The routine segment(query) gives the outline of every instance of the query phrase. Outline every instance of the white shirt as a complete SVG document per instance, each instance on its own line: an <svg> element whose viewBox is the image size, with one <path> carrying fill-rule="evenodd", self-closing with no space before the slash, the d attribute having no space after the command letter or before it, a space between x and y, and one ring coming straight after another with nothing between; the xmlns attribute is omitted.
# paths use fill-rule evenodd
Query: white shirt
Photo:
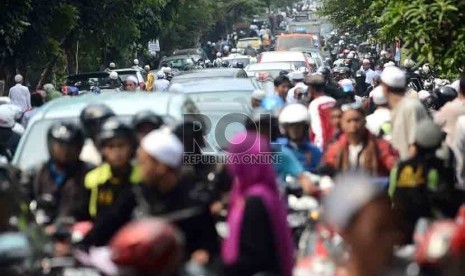
<svg viewBox="0 0 465 276"><path fill-rule="evenodd" d="M313 136L313 143L322 150L332 137L327 136L332 135L331 118L331 112L337 101L331 97L325 95L317 98L312 101L309 106L309 111L311 122L311 128Z"/></svg>
<svg viewBox="0 0 465 276"><path fill-rule="evenodd" d="M154 91L159 92L163 92L167 91L170 83L168 80L164 79L157 79L155 82L154 87Z"/></svg>
<svg viewBox="0 0 465 276"><path fill-rule="evenodd" d="M367 116L366 119L366 127L373 135L378 136L380 133L381 128L383 124L390 121L391 119L391 113L389 109L384 107L378 107L372 114Z"/></svg>
<svg viewBox="0 0 465 276"><path fill-rule="evenodd" d="M28 88L18 83L10 89L9 93L9 97L11 101L11 104L17 105L21 110L23 112L31 108L31 95Z"/></svg>
<svg viewBox="0 0 465 276"><path fill-rule="evenodd" d="M366 83L371 85L373 79L376 74L375 70L374 72L370 67L369 69L365 71L366 77L366 81L365 81Z"/></svg>
<svg viewBox="0 0 465 276"><path fill-rule="evenodd" d="M363 144L360 144L356 145L349 145L348 148L348 153L349 165L351 169L357 169L358 165L358 159L361 152L363 148Z"/></svg>
<svg viewBox="0 0 465 276"><path fill-rule="evenodd" d="M457 164L456 169L458 184L458 188L465 191L465 115L461 115L457 120L454 139L453 143L454 145L452 149L455 155Z"/></svg>

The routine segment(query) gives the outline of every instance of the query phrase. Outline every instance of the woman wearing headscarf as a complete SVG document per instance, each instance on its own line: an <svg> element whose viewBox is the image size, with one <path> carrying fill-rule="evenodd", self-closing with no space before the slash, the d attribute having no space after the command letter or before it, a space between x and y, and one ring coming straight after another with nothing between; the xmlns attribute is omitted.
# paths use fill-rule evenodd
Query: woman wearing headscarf
<svg viewBox="0 0 465 276"><path fill-rule="evenodd" d="M226 275L251 275L262 272L286 276L292 275L293 259L293 247L290 230L287 225L285 204L280 199L273 166L269 161L271 158L269 141L259 134L254 132L240 133L235 137L229 150L230 157L234 160L228 167L234 179L230 200L230 207L227 221L229 229L229 236L225 239L222 250L222 257L226 267ZM261 162L253 162L253 158L261 158Z"/></svg>

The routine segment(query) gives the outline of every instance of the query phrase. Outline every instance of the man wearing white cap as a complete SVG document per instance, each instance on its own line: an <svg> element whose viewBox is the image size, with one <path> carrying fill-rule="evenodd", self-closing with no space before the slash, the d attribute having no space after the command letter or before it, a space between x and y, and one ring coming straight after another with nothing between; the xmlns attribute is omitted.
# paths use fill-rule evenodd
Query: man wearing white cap
<svg viewBox="0 0 465 276"><path fill-rule="evenodd" d="M201 202L194 196L191 190L192 186L188 179L180 179L184 148L180 140L168 129L155 130L146 136L142 141L137 155L142 175L142 186L135 187L137 206L133 213L136 218L151 216L162 216L173 219L186 238L186 247L188 256L196 259L197 254L216 254L218 247L213 218L209 212L208 206L202 206Z"/></svg>
<svg viewBox="0 0 465 276"><path fill-rule="evenodd" d="M135 92L139 84L139 83L136 77L131 75L131 76L128 77L124 83L124 91L133 92Z"/></svg>
<svg viewBox="0 0 465 276"><path fill-rule="evenodd" d="M262 100L265 98L266 94L264 90L258 89L252 93L251 100L251 105L253 109L260 107Z"/></svg>
<svg viewBox="0 0 465 276"><path fill-rule="evenodd" d="M294 71L289 74L289 76L294 86L293 88L289 90L286 98L286 102L289 103L296 103L297 99L296 90L303 90L305 94L308 88L304 83L303 85L304 76L303 72L298 71Z"/></svg>
<svg viewBox="0 0 465 276"><path fill-rule="evenodd" d="M375 71L373 71L370 67L370 60L368 59L364 59L362 65L362 70L364 70L366 75L366 79L365 82L369 85L371 85L373 78L375 75Z"/></svg>
<svg viewBox="0 0 465 276"><path fill-rule="evenodd" d="M19 74L14 77L16 78L15 79L16 85L11 88L10 87L9 96L10 100L11 98L11 103L18 106L21 110L23 112L24 112L31 108L31 95L28 88L26 86L22 85L23 81L23 77Z"/></svg>
<svg viewBox="0 0 465 276"><path fill-rule="evenodd" d="M388 107L388 102L386 96L385 96L382 88L379 86L372 91L371 97L373 102L377 107L375 111L371 114L366 117L366 127L374 136L378 137L388 135L390 135L390 130L385 128L390 128L391 113Z"/></svg>
<svg viewBox="0 0 465 276"><path fill-rule="evenodd" d="M409 148L414 142L414 131L417 123L427 117L428 117L427 111L423 104L416 98L406 97L407 85L405 72L394 66L390 66L385 68L381 76L382 88L387 99L391 112L392 139L391 142L394 148L399 152L401 159L405 159L409 157Z"/></svg>
<svg viewBox="0 0 465 276"><path fill-rule="evenodd" d="M155 92L165 92L168 90L170 82L164 78L167 77L163 71L158 71L157 74L157 79L155 82L154 88Z"/></svg>

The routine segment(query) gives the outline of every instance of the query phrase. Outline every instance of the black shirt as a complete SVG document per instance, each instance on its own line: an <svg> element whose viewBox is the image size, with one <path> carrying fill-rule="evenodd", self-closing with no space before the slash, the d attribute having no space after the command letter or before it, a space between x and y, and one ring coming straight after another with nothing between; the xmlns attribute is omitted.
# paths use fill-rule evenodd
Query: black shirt
<svg viewBox="0 0 465 276"><path fill-rule="evenodd" d="M226 275L253 275L261 272L265 272L273 274L280 275L280 267L276 253L276 249L274 235L269 216L262 200L258 197L253 196L246 199L245 207L240 236L240 247L238 260L234 264L226 266Z"/></svg>

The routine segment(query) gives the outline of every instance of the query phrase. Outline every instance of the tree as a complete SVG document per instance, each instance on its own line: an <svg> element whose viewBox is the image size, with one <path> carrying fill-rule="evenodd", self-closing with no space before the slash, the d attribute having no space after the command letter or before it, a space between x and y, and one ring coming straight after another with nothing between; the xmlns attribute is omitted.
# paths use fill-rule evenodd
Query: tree
<svg viewBox="0 0 465 276"><path fill-rule="evenodd" d="M437 67L443 75L453 76L460 72L464 72L465 68L465 20L465 1L461 0L398 0L394 1L384 0L376 0L371 7L371 12L380 15L377 21L380 27L379 37L388 41L397 38L401 39L404 43L404 47L409 55L416 55L418 63L429 63Z"/></svg>

